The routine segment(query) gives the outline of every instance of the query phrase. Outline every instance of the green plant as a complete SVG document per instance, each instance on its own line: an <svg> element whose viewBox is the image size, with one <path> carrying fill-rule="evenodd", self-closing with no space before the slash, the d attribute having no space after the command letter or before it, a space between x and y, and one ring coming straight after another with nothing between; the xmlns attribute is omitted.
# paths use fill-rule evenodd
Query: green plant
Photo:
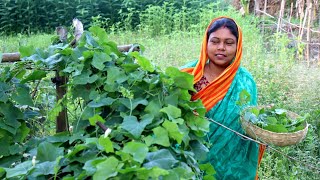
<svg viewBox="0 0 320 180"><path fill-rule="evenodd" d="M108 40L106 32L102 29L97 27L92 27L89 31L85 31L76 49L64 44L51 45L47 50L38 49L34 51L31 47L20 49L25 64L30 61L40 69L45 68L50 70L62 69L61 74L69 77L68 89L71 93L71 97L66 96L54 106L50 113L53 118L60 112L63 105L79 100L83 101L83 110L80 117L75 121L69 132L61 133L39 139L35 137L26 138L30 129L26 126L27 118L16 106L25 104L28 110L35 106L29 93L28 82L42 79L48 74L42 70L37 70L26 76L22 63L18 63L13 67L14 71L7 68L3 71L1 102L1 145L8 148L1 152L0 176L8 178L45 178L70 177L83 178L92 177L96 179L115 177L115 178L144 179L161 177L165 179L186 178L201 179L206 171L205 177L212 176L213 169L210 164L199 165L200 161L205 160L208 149L205 145L204 137L209 128L209 123L205 118L205 109L200 101L190 101L189 91L193 91L193 77L189 74L180 72L177 68L171 67L162 72L137 52L131 52L124 54L118 51L115 43Z"/></svg>
<svg viewBox="0 0 320 180"><path fill-rule="evenodd" d="M256 125L262 128L273 132L286 133L291 132L295 132L301 130L305 128L306 119L308 118L308 114L303 117L297 116L299 117L293 117L287 110L274 107L259 108L257 107L251 107L249 108L244 108L246 109L242 112L243 114L243 119Z"/></svg>

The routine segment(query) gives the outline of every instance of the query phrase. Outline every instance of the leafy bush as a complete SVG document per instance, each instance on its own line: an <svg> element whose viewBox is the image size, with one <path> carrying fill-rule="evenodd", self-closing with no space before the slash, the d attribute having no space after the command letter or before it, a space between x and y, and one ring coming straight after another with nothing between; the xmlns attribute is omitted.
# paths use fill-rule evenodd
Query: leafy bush
<svg viewBox="0 0 320 180"><path fill-rule="evenodd" d="M201 161L205 160L208 149L203 138L209 129L209 123L204 116L206 111L200 101L190 101L189 91L193 91L193 77L186 73L180 72L177 68L171 67L162 72L137 52L130 52L126 54L119 52L115 43L108 40L106 32L102 28L92 27L89 31L85 31L76 48L72 48L67 44L58 44L50 46L47 50L27 48L22 49L21 53L24 57L24 63L18 63L11 68L6 68L2 73L1 85L0 114L1 119L0 140L1 146L7 148L1 149L0 177L13 178L37 178L62 177L103 179L112 177L134 179L162 178L167 179L201 179L206 171L206 178L212 176L214 170L210 164L199 165ZM50 70L61 69L61 74L69 77L68 89L71 93L71 97L66 96L58 102L50 112L51 116L56 116L61 111L61 107L77 100L82 102L82 116L73 123L70 131L40 138L28 136L27 122L38 115L38 111L31 98L28 82L44 78L47 74L43 67ZM38 69L27 75L22 64L31 63Z"/></svg>

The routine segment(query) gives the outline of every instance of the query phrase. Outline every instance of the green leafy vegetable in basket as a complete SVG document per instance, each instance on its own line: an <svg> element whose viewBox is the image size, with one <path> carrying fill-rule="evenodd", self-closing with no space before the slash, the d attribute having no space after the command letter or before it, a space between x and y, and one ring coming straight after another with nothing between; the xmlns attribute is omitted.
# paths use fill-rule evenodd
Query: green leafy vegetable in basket
<svg viewBox="0 0 320 180"><path fill-rule="evenodd" d="M274 107L268 108L270 107L262 107L264 108L258 107L249 107L251 108L247 108L243 111L242 118L245 120L254 124L263 129L279 133L288 133L295 132L301 130L305 128L306 120L310 114L306 114L306 115L302 117L292 112Z"/></svg>

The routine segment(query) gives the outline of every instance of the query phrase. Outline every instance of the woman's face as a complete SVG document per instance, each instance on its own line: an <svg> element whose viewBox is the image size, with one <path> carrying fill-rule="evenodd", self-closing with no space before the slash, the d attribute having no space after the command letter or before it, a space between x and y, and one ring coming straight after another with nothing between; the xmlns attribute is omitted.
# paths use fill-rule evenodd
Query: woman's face
<svg viewBox="0 0 320 180"><path fill-rule="evenodd" d="M236 38L227 27L222 27L217 30L216 31L211 33L208 39L207 48L207 53L211 63L212 63L218 66L225 68L230 65L231 61L232 61L236 54L237 46L237 42Z"/></svg>

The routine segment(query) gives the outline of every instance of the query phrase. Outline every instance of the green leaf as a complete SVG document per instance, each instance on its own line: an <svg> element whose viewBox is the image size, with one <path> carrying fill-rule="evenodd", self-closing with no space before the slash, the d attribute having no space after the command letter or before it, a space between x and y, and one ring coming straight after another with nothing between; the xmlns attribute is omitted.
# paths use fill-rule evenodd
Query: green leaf
<svg viewBox="0 0 320 180"><path fill-rule="evenodd" d="M200 164L199 166L202 171L206 171L204 172L208 175L214 175L216 172L212 165L209 163L205 163L207 164Z"/></svg>
<svg viewBox="0 0 320 180"><path fill-rule="evenodd" d="M45 161L47 162L41 162L43 163L36 164L34 171L32 171L31 176L35 177L39 176L44 175L54 174L54 168L56 163L55 161L51 162Z"/></svg>
<svg viewBox="0 0 320 180"><path fill-rule="evenodd" d="M152 122L153 118L153 116L151 115L145 115L140 122L138 121L136 116L125 116L123 121L121 125L121 127L130 133L133 137L137 139L140 138L141 134L146 126Z"/></svg>
<svg viewBox="0 0 320 180"><path fill-rule="evenodd" d="M159 150L154 152L150 152L148 153L146 159L146 163L142 166L148 168L157 167L168 170L174 167L179 161L174 158L174 157L168 149L161 149Z"/></svg>
<svg viewBox="0 0 320 180"><path fill-rule="evenodd" d="M277 124L277 119L274 117L267 117L267 123L270 124Z"/></svg>
<svg viewBox="0 0 320 180"><path fill-rule="evenodd" d="M21 122L21 125L18 130L15 136L14 135L15 141L15 142L19 142L22 143L25 139L29 133L30 131L30 130L27 126L25 122Z"/></svg>
<svg viewBox="0 0 320 180"><path fill-rule="evenodd" d="M106 66L104 64L105 62L110 61L113 59L110 56L103 52L95 52L92 60L92 65L96 68L102 71Z"/></svg>
<svg viewBox="0 0 320 180"><path fill-rule="evenodd" d="M118 173L117 172L117 167L119 163L118 159L117 160L114 156L107 158L106 160L97 164L97 169L93 176L93 180L96 180L107 179L111 177L115 177Z"/></svg>
<svg viewBox="0 0 320 180"><path fill-rule="evenodd" d="M19 164L13 168L4 168L6 171L6 178L11 178L19 176L24 176L28 174L33 168L32 163L31 161L27 161L23 162Z"/></svg>
<svg viewBox="0 0 320 180"><path fill-rule="evenodd" d="M116 100L109 97L106 98L105 98L94 100L89 103L88 104L89 107L95 108L105 106L109 106Z"/></svg>
<svg viewBox="0 0 320 180"><path fill-rule="evenodd" d="M33 55L36 51L35 50L33 46L23 46L19 47L20 56L21 58Z"/></svg>
<svg viewBox="0 0 320 180"><path fill-rule="evenodd" d="M21 81L22 85L23 84L27 82L36 80L40 80L45 77L46 77L47 73L45 71L41 70L35 70L26 77L22 80Z"/></svg>
<svg viewBox="0 0 320 180"><path fill-rule="evenodd" d="M102 28L97 26L93 26L89 28L89 31L95 36L99 38L99 42L106 42L108 39L107 33L106 33L105 29Z"/></svg>
<svg viewBox="0 0 320 180"><path fill-rule="evenodd" d="M196 159L200 162L206 160L208 154L207 154L209 151L209 149L198 141L196 140L192 140L194 141L190 141L190 146L192 150L192 151L195 155L195 159Z"/></svg>
<svg viewBox="0 0 320 180"><path fill-rule="evenodd" d="M23 119L23 115L21 111L10 103L5 104L1 103L0 104L0 114L1 112L4 116L3 122L7 125L8 125L15 128L15 129L19 128L21 123L16 120L19 119Z"/></svg>
<svg viewBox="0 0 320 180"><path fill-rule="evenodd" d="M161 109L162 105L160 104L161 102L157 99L155 100L149 101L149 102L145 109L143 110L147 113L154 115L154 117L159 117L161 113L160 113L159 109Z"/></svg>
<svg viewBox="0 0 320 180"><path fill-rule="evenodd" d="M146 157L149 150L147 145L139 142L129 142L126 144L125 145L123 149L123 152L128 153L132 155L134 160L138 162L143 163L143 162Z"/></svg>
<svg viewBox="0 0 320 180"><path fill-rule="evenodd" d="M46 142L41 142L43 143L40 143L37 149L37 154L36 159L42 162L49 161L55 161L59 156L63 156L63 148L59 148L50 143Z"/></svg>
<svg viewBox="0 0 320 180"><path fill-rule="evenodd" d="M161 177L169 174L169 172L168 171L155 166L153 167L148 169L144 168L139 168L141 169L136 170L138 179L163 179L159 177Z"/></svg>
<svg viewBox="0 0 320 180"><path fill-rule="evenodd" d="M145 105L145 107L148 103L148 101L146 99L140 98L133 99L131 100L127 98L120 98L119 101L128 108L128 109L133 110L139 105L142 104L140 105Z"/></svg>
<svg viewBox="0 0 320 180"><path fill-rule="evenodd" d="M147 145L149 146L153 144L157 144L161 145L165 147L169 147L170 145L168 134L167 130L161 127L157 127L153 129L154 135L152 136L150 135L148 136L144 139Z"/></svg>
<svg viewBox="0 0 320 180"><path fill-rule="evenodd" d="M29 88L27 87L23 87L21 86L17 88L15 93L12 94L12 99L18 103L18 104L23 105L33 106L34 104L31 97L29 92Z"/></svg>
<svg viewBox="0 0 320 180"><path fill-rule="evenodd" d="M181 109L178 108L169 104L168 106L161 109L160 108L160 112L166 113L169 119L169 120L173 120L177 118L181 117Z"/></svg>
<svg viewBox="0 0 320 180"><path fill-rule="evenodd" d="M95 173L97 169L96 166L98 164L106 160L106 158L104 157L100 157L98 158L92 159L88 161L86 161L84 167L83 165L83 169L86 171L86 175L91 176Z"/></svg>
<svg viewBox="0 0 320 180"><path fill-rule="evenodd" d="M193 84L194 77L191 75L187 73L181 71L177 68L175 67L168 67L165 72L167 75L171 77L174 81L174 85L181 88L193 91L195 92L195 90Z"/></svg>
<svg viewBox="0 0 320 180"><path fill-rule="evenodd" d="M283 133L287 133L288 131L284 125L280 124L268 124L268 125L264 127L264 129L274 132Z"/></svg>
<svg viewBox="0 0 320 180"><path fill-rule="evenodd" d="M129 55L134 57L137 61L137 62L141 67L142 69L147 71L152 72L155 70L154 67L148 59L140 55L139 52L130 52Z"/></svg>
<svg viewBox="0 0 320 180"><path fill-rule="evenodd" d="M108 74L107 75L107 79L106 83L109 84L114 84L115 82L120 83L121 83L127 80L128 78L128 77L122 69L115 66L111 67L108 67L107 70Z"/></svg>
<svg viewBox="0 0 320 180"><path fill-rule="evenodd" d="M100 122L104 123L105 121L99 114L95 114L93 117L89 118L90 125L95 126L97 122Z"/></svg>
<svg viewBox="0 0 320 180"><path fill-rule="evenodd" d="M113 152L114 152L112 141L108 138L110 137L104 137L104 135L100 136L99 140L99 144L103 147L106 152L106 153Z"/></svg>
<svg viewBox="0 0 320 180"><path fill-rule="evenodd" d="M171 137L177 141L179 145L180 143L181 145L182 140L184 136L185 135L181 133L177 124L176 123L165 120L165 121L162 125L168 132L170 137Z"/></svg>
<svg viewBox="0 0 320 180"><path fill-rule="evenodd" d="M99 76L96 74L92 75L92 72L90 70L86 70L88 71L83 72L79 75L74 77L73 82L75 84L80 84L84 85L85 84L90 84L94 82L99 79Z"/></svg>
<svg viewBox="0 0 320 180"><path fill-rule="evenodd" d="M0 167L0 178L5 175L5 171L6 172L4 168ZM1 52L0 54L0 64L1 62Z"/></svg>
<svg viewBox="0 0 320 180"><path fill-rule="evenodd" d="M0 102L2 102L6 103L8 99L8 94L7 96L8 91L12 88L7 84L2 82L0 82Z"/></svg>

